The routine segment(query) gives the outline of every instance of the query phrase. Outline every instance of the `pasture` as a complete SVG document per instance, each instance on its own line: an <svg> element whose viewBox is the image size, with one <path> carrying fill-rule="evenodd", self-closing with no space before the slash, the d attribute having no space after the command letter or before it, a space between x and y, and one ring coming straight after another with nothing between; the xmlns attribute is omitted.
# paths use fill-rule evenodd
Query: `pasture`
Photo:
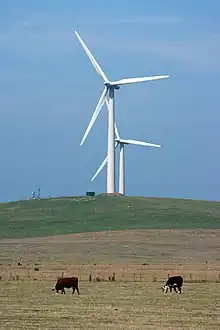
<svg viewBox="0 0 220 330"><path fill-rule="evenodd" d="M178 329L220 329L220 319L219 315L220 305L220 230L132 230L100 232L47 237L0 240L1 261L0 270L0 329L6 329ZM58 276L69 276L74 275L79 277L80 296L71 294L71 290L66 289L66 295L56 295L51 291L55 284ZM182 295L174 293L164 295L160 288L166 281L168 274L172 275L181 274L185 279ZM107 280L115 271L115 283ZM91 274L92 281L88 281ZM100 281L93 281L98 277Z"/></svg>

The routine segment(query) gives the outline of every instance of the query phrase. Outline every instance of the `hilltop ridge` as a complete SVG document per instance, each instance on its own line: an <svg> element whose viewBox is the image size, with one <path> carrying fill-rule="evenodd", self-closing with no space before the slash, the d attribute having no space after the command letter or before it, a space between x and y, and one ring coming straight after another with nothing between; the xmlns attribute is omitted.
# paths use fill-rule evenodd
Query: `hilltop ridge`
<svg viewBox="0 0 220 330"><path fill-rule="evenodd" d="M215 229L220 228L220 202L215 202L183 199L165 198L132 197L118 196L108 196L100 195L95 197L63 197L35 200L29 200L5 203L0 203L0 239L9 238L33 237L75 233L114 230L137 229Z"/></svg>

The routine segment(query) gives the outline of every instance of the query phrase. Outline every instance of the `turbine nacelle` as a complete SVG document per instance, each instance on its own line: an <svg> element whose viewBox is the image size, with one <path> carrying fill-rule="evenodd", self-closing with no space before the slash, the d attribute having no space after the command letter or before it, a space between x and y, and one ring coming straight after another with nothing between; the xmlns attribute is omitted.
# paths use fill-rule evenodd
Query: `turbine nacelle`
<svg viewBox="0 0 220 330"><path fill-rule="evenodd" d="M104 84L109 90L109 88L113 88L117 90L121 89L120 88L118 85L113 83L109 81L110 82L104 82Z"/></svg>
<svg viewBox="0 0 220 330"><path fill-rule="evenodd" d="M118 144L122 144L120 145L124 144L122 145L126 144L130 144L128 142L124 141L123 141L120 139L116 138L115 140L117 143Z"/></svg>

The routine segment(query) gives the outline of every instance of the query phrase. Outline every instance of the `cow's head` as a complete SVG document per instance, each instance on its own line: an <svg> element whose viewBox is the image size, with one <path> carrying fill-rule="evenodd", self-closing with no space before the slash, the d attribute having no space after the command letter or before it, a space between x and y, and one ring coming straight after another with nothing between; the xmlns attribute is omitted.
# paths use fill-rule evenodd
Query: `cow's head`
<svg viewBox="0 0 220 330"><path fill-rule="evenodd" d="M52 291L56 291L54 287L52 290ZM55 292L56 295L59 295L57 294L59 293Z"/></svg>
<svg viewBox="0 0 220 330"><path fill-rule="evenodd" d="M169 288L168 284L167 286L166 284L163 288L162 286L162 289L165 295L166 292L167 294L167 292Z"/></svg>

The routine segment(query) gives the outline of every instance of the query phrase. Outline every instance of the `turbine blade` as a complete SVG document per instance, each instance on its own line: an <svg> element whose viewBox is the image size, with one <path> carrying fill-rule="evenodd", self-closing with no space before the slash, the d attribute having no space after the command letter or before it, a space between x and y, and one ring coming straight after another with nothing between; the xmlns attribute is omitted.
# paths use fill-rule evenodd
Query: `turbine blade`
<svg viewBox="0 0 220 330"><path fill-rule="evenodd" d="M108 156L106 156L106 157L98 169L94 175L91 180L91 182L94 180L104 167L107 163L108 159Z"/></svg>
<svg viewBox="0 0 220 330"><path fill-rule="evenodd" d="M136 140L129 140L121 139L118 141L125 144L138 145L142 146L155 147L160 148L161 146L162 145L154 144L150 143Z"/></svg>
<svg viewBox="0 0 220 330"><path fill-rule="evenodd" d="M107 106L107 110L109 110L109 103L107 97L106 97L105 101Z"/></svg>
<svg viewBox="0 0 220 330"><path fill-rule="evenodd" d="M142 82L151 81L155 80L164 79L170 77L167 75L163 76L154 76L148 77L132 78L127 78L112 82L110 83L113 85L118 85L118 86L122 85L135 83Z"/></svg>
<svg viewBox="0 0 220 330"><path fill-rule="evenodd" d="M108 90L106 87L105 87L100 98L95 110L93 114L89 124L84 135L80 144L81 145L83 145L88 135L96 120L104 104Z"/></svg>
<svg viewBox="0 0 220 330"><path fill-rule="evenodd" d="M88 48L85 43L79 35L77 31L75 31L76 36L81 44L83 48L90 60L98 74L102 77L105 82L108 82L108 79L98 63L95 59L94 57Z"/></svg>
<svg viewBox="0 0 220 330"><path fill-rule="evenodd" d="M98 169L94 175L91 180L91 182L94 181L94 180L105 166L107 164L108 160L108 156L106 156L106 157ZM115 142L115 149L117 148L118 144L118 142Z"/></svg>
<svg viewBox="0 0 220 330"><path fill-rule="evenodd" d="M114 123L115 129L116 139L119 140L120 140L119 132L118 131L117 127L116 122Z"/></svg>

